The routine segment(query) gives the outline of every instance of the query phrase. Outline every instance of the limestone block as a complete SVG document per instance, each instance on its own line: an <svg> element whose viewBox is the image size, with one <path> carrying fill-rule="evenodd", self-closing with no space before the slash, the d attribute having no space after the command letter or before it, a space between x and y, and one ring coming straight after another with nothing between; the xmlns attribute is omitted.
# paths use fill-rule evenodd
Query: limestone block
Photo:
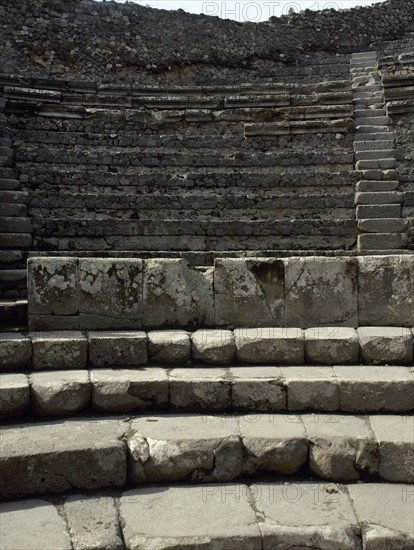
<svg viewBox="0 0 414 550"><path fill-rule="evenodd" d="M47 492L58 493L75 488L84 489L94 489L102 487L123 486L126 481L126 448L121 438L128 430L128 425L121 420L105 419L88 419L74 420L8 426L2 429L0 454L2 466L0 477L0 494L3 499Z"/></svg>
<svg viewBox="0 0 414 550"><path fill-rule="evenodd" d="M3 418L20 414L24 412L29 407L29 386L27 376L23 374L0 374L0 418Z"/></svg>
<svg viewBox="0 0 414 550"><path fill-rule="evenodd" d="M117 511L114 499L108 496L70 495L65 501L63 507L69 530L73 547L73 550L123 550L122 536L120 530Z"/></svg>
<svg viewBox="0 0 414 550"><path fill-rule="evenodd" d="M260 367L256 366L252 367L237 366L229 369L229 373L232 381L232 389L231 393L232 407L239 411L270 412L277 412L286 409L286 391L281 368L275 367Z"/></svg>
<svg viewBox="0 0 414 550"><path fill-rule="evenodd" d="M370 416L369 420L379 444L379 473L381 478L387 481L409 483L414 483L414 416L390 415L377 415L375 416Z"/></svg>
<svg viewBox="0 0 414 550"><path fill-rule="evenodd" d="M33 410L36 414L57 416L58 415L64 416L78 413L84 409L89 405L91 397L91 384L89 378L89 373L86 371L73 370L75 371L38 372L30 374L30 389L31 405Z"/></svg>
<svg viewBox="0 0 414 550"><path fill-rule="evenodd" d="M230 417L191 415L147 417L132 421L127 443L129 454L129 477L133 482L140 483L189 479L194 482L213 481L229 481L241 475L242 459L242 448L237 420Z"/></svg>
<svg viewBox="0 0 414 550"><path fill-rule="evenodd" d="M337 326L358 327L358 313L357 292L358 270L357 260L350 258L344 258L310 257L308 258L289 258L285 260L285 272L286 288L285 292L286 326L306 328L321 326Z"/></svg>
<svg viewBox="0 0 414 550"><path fill-rule="evenodd" d="M36 315L56 315L60 316L77 315L79 311L78 290L79 279L78 264L77 258L63 257L38 257L28 259L28 310L29 316Z"/></svg>
<svg viewBox="0 0 414 550"><path fill-rule="evenodd" d="M236 356L239 362L243 363L258 364L303 364L305 357L305 343L302 329L286 328L263 328L247 329L234 329L234 334L236 346Z"/></svg>
<svg viewBox="0 0 414 550"><path fill-rule="evenodd" d="M396 326L414 327L414 255L391 256L367 256L359 258L359 275L358 279L359 291L359 326L369 325Z"/></svg>
<svg viewBox="0 0 414 550"><path fill-rule="evenodd" d="M89 362L95 367L134 367L148 363L147 340L147 336L145 332L141 331L98 331L100 332L88 331L89 353Z"/></svg>
<svg viewBox="0 0 414 550"><path fill-rule="evenodd" d="M84 258L79 260L79 279L80 329L137 329L142 328L143 261L139 259Z"/></svg>
<svg viewBox="0 0 414 550"><path fill-rule="evenodd" d="M328 367L312 367L308 366L302 367L287 367L283 368L283 372L287 389L287 402L289 411L335 411L339 410L339 386L337 378L332 368Z"/></svg>
<svg viewBox="0 0 414 550"><path fill-rule="evenodd" d="M27 367L31 363L32 351L32 345L30 339L26 336L21 334L5 332L0 334L0 372L5 371L23 368Z"/></svg>
<svg viewBox="0 0 414 550"><path fill-rule="evenodd" d="M191 342L189 333L183 330L161 330L157 331L148 331L148 353L150 362L166 364L184 364L188 362L190 358L191 348Z"/></svg>
<svg viewBox="0 0 414 550"><path fill-rule="evenodd" d="M30 335L32 341L33 353L33 368L37 370L48 369L79 369L86 368L88 347L88 342L86 337L79 331L57 331L53 332L38 332Z"/></svg>
<svg viewBox="0 0 414 550"><path fill-rule="evenodd" d="M144 286L144 301L143 312L144 326L150 328L171 327L181 327L208 326L214 324L213 307L214 302L213 291L213 276L212 269L203 270L192 266L185 259L150 259L145 261Z"/></svg>
<svg viewBox="0 0 414 550"><path fill-rule="evenodd" d="M158 368L153 367L145 369L135 370L117 369L118 370L105 369L91 370L92 394L92 405L96 410L105 411L121 411L144 410L153 407L160 408L168 406L168 378L165 370Z"/></svg>
<svg viewBox="0 0 414 550"><path fill-rule="evenodd" d="M351 328L335 327L318 327L306 329L305 334L306 358L309 363L319 364L334 365L358 364L359 360L359 340L356 330Z"/></svg>
<svg viewBox="0 0 414 550"><path fill-rule="evenodd" d="M398 327L362 327L358 329L358 334L360 342L362 360L368 363L372 362L398 364L410 364L413 360L413 337L411 332L408 328Z"/></svg>
<svg viewBox="0 0 414 550"><path fill-rule="evenodd" d="M55 550L73 550L63 517L59 514L57 508L50 502L46 500L34 499L29 500L22 500L15 502L8 502L0 503L0 511L2 519L1 526L1 550L36 550L49 548Z"/></svg>
<svg viewBox="0 0 414 550"><path fill-rule="evenodd" d="M232 331L226 330L211 329L209 330L198 330L191 335L192 349L192 357L195 361L199 361L203 363L221 365L230 364L234 361L236 350L234 338Z"/></svg>
<svg viewBox="0 0 414 550"><path fill-rule="evenodd" d="M280 326L284 324L284 298L285 274L284 261L270 258L261 258L247 259L243 258L233 259L216 259L214 269L215 321L216 326L237 327L268 326Z"/></svg>
<svg viewBox="0 0 414 550"><path fill-rule="evenodd" d="M231 389L232 385L230 377L225 369L211 368L193 368L189 369L181 368L174 369L169 373L170 389L170 399L171 407L181 410L208 411L225 411L229 409L231 405Z"/></svg>
<svg viewBox="0 0 414 550"><path fill-rule="evenodd" d="M70 315L66 316L60 315L29 315L29 329L32 331L40 331L71 330L79 330L80 326L80 315Z"/></svg>
<svg viewBox="0 0 414 550"><path fill-rule="evenodd" d="M308 441L303 423L300 418L287 415L272 415L261 414L257 415L248 415L240 417L239 422L241 435L243 439L243 474L264 473L262 472L284 475L296 474L307 461L308 457Z"/></svg>
<svg viewBox="0 0 414 550"><path fill-rule="evenodd" d="M376 439L366 418L354 416L315 414L302 416L310 442L310 468L312 472L323 478L340 481L358 480L366 474L372 475L378 473L378 451Z"/></svg>
<svg viewBox="0 0 414 550"><path fill-rule="evenodd" d="M209 484L200 486L184 485L147 487L123 493L120 499L120 514L126 546L129 550L179 548L195 549L204 547L213 549L240 550L262 550L261 536L255 513L249 502L249 490L246 485L236 484L227 485Z"/></svg>

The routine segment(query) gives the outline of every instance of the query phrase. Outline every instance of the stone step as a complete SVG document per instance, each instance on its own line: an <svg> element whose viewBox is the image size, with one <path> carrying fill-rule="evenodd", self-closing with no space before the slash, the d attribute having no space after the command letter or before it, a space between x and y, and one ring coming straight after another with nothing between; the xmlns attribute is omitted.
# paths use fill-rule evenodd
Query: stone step
<svg viewBox="0 0 414 550"><path fill-rule="evenodd" d="M7 249L25 249L30 247L32 243L32 235L28 233L0 233L0 247Z"/></svg>
<svg viewBox="0 0 414 550"><path fill-rule="evenodd" d="M372 181L376 180L388 181L393 180L399 180L399 175L396 169L369 169L367 170L362 170L362 177L366 180Z"/></svg>
<svg viewBox="0 0 414 550"><path fill-rule="evenodd" d="M356 151L355 155L356 161L363 160L377 160L382 161L380 160L395 158L396 154L395 149L372 149L368 151Z"/></svg>
<svg viewBox="0 0 414 550"><path fill-rule="evenodd" d="M369 250L373 251L378 250L389 250L389 251L406 248L407 240L406 236L401 233L366 233L358 236L358 248L362 250Z"/></svg>
<svg viewBox="0 0 414 550"><path fill-rule="evenodd" d="M13 179L9 179L1 178L0 181L0 190L15 190L19 189L21 185L19 180Z"/></svg>
<svg viewBox="0 0 414 550"><path fill-rule="evenodd" d="M28 314L27 310L28 308L27 300L0 300L0 327L18 327L27 326L28 320L27 316ZM0 370L1 372L4 366L7 368L7 363L12 364L8 361L12 359L11 357L5 360L5 364ZM3 362L4 357L0 351L0 356ZM0 349L3 347L0 343ZM4 337L0 334L0 338Z"/></svg>
<svg viewBox="0 0 414 550"><path fill-rule="evenodd" d="M397 191L400 186L400 181L389 181L381 180L377 181L373 180L364 180L357 182L355 188L357 192L384 192Z"/></svg>
<svg viewBox="0 0 414 550"><path fill-rule="evenodd" d="M9 203L0 204L0 217L13 217L20 218L24 217L27 218L27 206L23 204L13 203L15 204Z"/></svg>
<svg viewBox="0 0 414 550"><path fill-rule="evenodd" d="M388 125L390 124L390 120L388 116L381 116L374 115L376 116L367 116L363 117L357 116L355 118L355 122L357 126L364 125Z"/></svg>
<svg viewBox="0 0 414 550"><path fill-rule="evenodd" d="M362 192L356 193L355 198L355 205L375 205L398 204L402 204L403 198L403 194L395 191L388 192Z"/></svg>
<svg viewBox="0 0 414 550"><path fill-rule="evenodd" d="M356 212L356 216L358 220L364 219L379 218L401 218L401 205L397 204L383 204L381 205L361 205L357 206Z"/></svg>
<svg viewBox="0 0 414 550"><path fill-rule="evenodd" d="M356 126L357 133L362 134L388 133L392 136L393 136L389 127L385 125L377 125L371 124L373 125L360 125Z"/></svg>
<svg viewBox="0 0 414 550"><path fill-rule="evenodd" d="M361 142L374 141L390 141L390 140L394 141L394 137L392 133L391 135L388 128L387 131L383 132L374 132L367 134L361 135L355 134L354 144Z"/></svg>
<svg viewBox="0 0 414 550"><path fill-rule="evenodd" d="M31 220L26 217L14 217L4 216L0 218L0 232L7 233L29 233L32 231L32 227Z"/></svg>
<svg viewBox="0 0 414 550"><path fill-rule="evenodd" d="M354 114L355 118L366 117L386 116L386 108L378 109L366 108L368 109L358 109L354 110Z"/></svg>
<svg viewBox="0 0 414 550"><path fill-rule="evenodd" d="M8 191L0 190L0 203L10 203L14 204L16 203L23 204L27 204L29 197L29 193L22 191Z"/></svg>
<svg viewBox="0 0 414 550"><path fill-rule="evenodd" d="M358 229L363 232L368 233L394 233L405 232L407 228L407 224L405 220L401 218L380 218L376 219L358 220Z"/></svg>
<svg viewBox="0 0 414 550"><path fill-rule="evenodd" d="M0 269L0 290L15 289L22 289L27 288L27 269Z"/></svg>
<svg viewBox="0 0 414 550"><path fill-rule="evenodd" d="M386 140L371 140L354 142L354 149L357 153L359 152L374 151L389 151L394 150L394 140L395 139L391 138Z"/></svg>
<svg viewBox="0 0 414 550"><path fill-rule="evenodd" d="M397 167L397 162L394 156L389 158L385 158L373 160L358 160L355 165L357 170L377 170L375 169L383 170L392 169Z"/></svg>

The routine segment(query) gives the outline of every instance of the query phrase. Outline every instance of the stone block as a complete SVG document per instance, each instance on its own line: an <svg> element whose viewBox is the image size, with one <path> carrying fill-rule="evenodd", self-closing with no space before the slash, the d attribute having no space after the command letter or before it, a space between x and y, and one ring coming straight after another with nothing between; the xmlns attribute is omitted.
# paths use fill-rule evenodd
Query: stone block
<svg viewBox="0 0 414 550"><path fill-rule="evenodd" d="M89 345L89 362L95 367L121 367L125 368L143 365L148 362L147 339L146 333L142 331L101 331L97 332L91 331L87 334Z"/></svg>
<svg viewBox="0 0 414 550"><path fill-rule="evenodd" d="M192 356L193 360L209 364L221 365L230 364L235 360L236 348L233 334L231 330L208 329L206 330L199 330L191 334Z"/></svg>
<svg viewBox="0 0 414 550"><path fill-rule="evenodd" d="M236 356L239 362L243 363L258 364L291 364L295 365L303 364L305 357L305 343L302 329L288 328L263 328L247 329L234 329L234 334L236 346Z"/></svg>
<svg viewBox="0 0 414 550"><path fill-rule="evenodd" d="M146 369L135 369L127 370L119 369L115 370L105 369L91 370L92 394L92 405L96 410L103 411L113 411L120 412L124 411L143 410L155 407L160 408L167 407L169 402L168 393L168 378L165 370L158 368L153 367Z"/></svg>
<svg viewBox="0 0 414 550"><path fill-rule="evenodd" d="M29 330L34 331L52 331L61 330L65 331L74 330L79 330L80 326L80 319L79 315L72 316L52 315L29 315Z"/></svg>
<svg viewBox="0 0 414 550"><path fill-rule="evenodd" d="M93 330L118 329L138 329L142 327L143 263L141 259L87 258L79 259L79 294L80 328Z"/></svg>
<svg viewBox="0 0 414 550"><path fill-rule="evenodd" d="M351 328L335 327L317 327L306 329L305 334L306 358L309 363L331 365L338 364L336 365L357 364L359 360L359 340L356 330Z"/></svg>
<svg viewBox="0 0 414 550"><path fill-rule="evenodd" d="M175 327L188 328L198 326L210 326L214 324L213 268L205 270L191 266L185 259L150 259L145 261L144 286L144 301L143 312L144 326L148 328Z"/></svg>
<svg viewBox="0 0 414 550"><path fill-rule="evenodd" d="M233 408L239 411L270 412L278 412L286 409L286 391L281 368L277 367L260 367L256 366L252 367L237 366L229 369L229 373L232 383L231 399Z"/></svg>
<svg viewBox="0 0 414 550"><path fill-rule="evenodd" d="M287 389L287 405L289 411L337 411L339 408L339 385L335 373L332 368L326 367L300 367L287 367L283 368L283 373L285 382Z"/></svg>
<svg viewBox="0 0 414 550"><path fill-rule="evenodd" d="M368 325L414 327L414 257L410 255L390 256L368 256L359 258L359 274L358 278L359 294L359 322L360 326Z"/></svg>
<svg viewBox="0 0 414 550"><path fill-rule="evenodd" d="M393 364L398 364L402 365L412 363L413 359L413 337L411 332L408 328L400 327L359 327L358 334L360 342L361 354L363 360L368 363Z"/></svg>
<svg viewBox="0 0 414 550"><path fill-rule="evenodd" d="M0 418L10 417L21 414L29 407L29 386L27 376L23 374L0 374Z"/></svg>
<svg viewBox="0 0 414 550"><path fill-rule="evenodd" d="M0 372L18 369L24 369L30 365L32 357L32 347L31 340L26 336L21 334L5 332L0 334Z"/></svg>
<svg viewBox="0 0 414 550"><path fill-rule="evenodd" d="M229 410L231 406L231 391L232 383L227 371L224 369L210 367L210 368L173 369L169 374L170 388L170 403L173 408L180 410L217 412Z"/></svg>
<svg viewBox="0 0 414 550"><path fill-rule="evenodd" d="M191 342L189 332L182 330L161 330L157 331L148 331L148 353L150 362L165 364L185 364L189 361L191 352Z"/></svg>
<svg viewBox="0 0 414 550"><path fill-rule="evenodd" d="M216 259L214 269L215 317L215 325L220 326L232 327L273 326L284 326L284 303L285 269L283 260L268 258L246 259L242 258L236 259Z"/></svg>
<svg viewBox="0 0 414 550"><path fill-rule="evenodd" d="M352 258L342 258L311 257L307 258L289 258L285 261L286 277L286 326L306 328L321 326L343 326L354 327L358 326L358 307L357 298L358 270L357 261Z"/></svg>
<svg viewBox="0 0 414 550"><path fill-rule="evenodd" d="M53 332L43 332L34 333L30 335L32 341L33 353L33 366L34 370L50 369L54 370L59 369L81 369L86 368L88 349L88 342L86 337L79 331L55 331Z"/></svg>
<svg viewBox="0 0 414 550"><path fill-rule="evenodd" d="M84 409L89 405L91 398L91 384L89 378L89 373L85 371L74 370L73 371L39 372L30 374L30 389L31 405L33 412L40 415L63 416L76 414Z"/></svg>

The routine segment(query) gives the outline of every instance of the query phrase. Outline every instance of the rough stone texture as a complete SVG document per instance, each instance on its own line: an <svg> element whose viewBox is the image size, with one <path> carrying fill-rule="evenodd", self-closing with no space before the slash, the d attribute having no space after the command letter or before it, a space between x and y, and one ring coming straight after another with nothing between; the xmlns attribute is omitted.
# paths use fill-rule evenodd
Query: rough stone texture
<svg viewBox="0 0 414 550"><path fill-rule="evenodd" d="M123 494L120 500L120 514L127 550L139 550L143 548L184 548L191 550L204 547L231 550L261 550L261 536L254 511L249 502L249 491L246 485L221 485L212 484L199 486L186 485L165 487L161 486L129 491Z"/></svg>
<svg viewBox="0 0 414 550"><path fill-rule="evenodd" d="M126 481L126 452L125 445L120 439L129 428L122 420L102 419L85 419L33 424L3 426L1 430L0 467L0 494L2 498L22 496L47 492L58 493L74 488L85 489L124 485Z"/></svg>
<svg viewBox="0 0 414 550"><path fill-rule="evenodd" d="M89 362L96 367L133 367L146 364L148 360L147 341L147 336L145 332L141 331L104 331L100 332L88 332L89 352Z"/></svg>
<svg viewBox="0 0 414 550"><path fill-rule="evenodd" d="M46 500L35 499L12 502L0 503L0 512L2 517L0 538L2 550L38 550L42 548L46 549L61 550L72 550L71 542L66 527L65 522L54 505Z"/></svg>
<svg viewBox="0 0 414 550"><path fill-rule="evenodd" d="M22 413L29 407L29 386L27 376L22 374L0 374L0 418L17 415Z"/></svg>
<svg viewBox="0 0 414 550"><path fill-rule="evenodd" d="M399 416L395 415L383 416L377 416L370 416L369 420L376 437L379 443L379 472L381 477L387 481L409 483L414 483L414 416Z"/></svg>
<svg viewBox="0 0 414 550"><path fill-rule="evenodd" d="M376 440L367 419L354 416L316 414L312 415L303 415L303 419L310 442L310 468L312 472L324 478L340 481L356 480L366 473L371 474L378 474L378 452Z"/></svg>
<svg viewBox="0 0 414 550"><path fill-rule="evenodd" d="M213 282L213 272L211 268L204 270L195 268L183 259L150 259L145 261L144 286L143 298L144 302L143 313L144 325L149 328L166 327L170 326L183 327L208 326L214 324Z"/></svg>
<svg viewBox="0 0 414 550"><path fill-rule="evenodd" d="M201 411L223 411L229 409L231 402L231 381L226 369L212 368L204 369L196 368L184 369L174 369L169 373L170 389L170 402L172 407L177 409Z"/></svg>
<svg viewBox="0 0 414 550"><path fill-rule="evenodd" d="M181 416L146 417L132 421L127 443L129 451L129 476L132 481L140 483L187 479L193 481L229 481L236 478L241 474L242 462L242 448L237 421L230 417L185 415Z"/></svg>
<svg viewBox="0 0 414 550"><path fill-rule="evenodd" d="M57 331L55 332L43 332L34 333L30 335L32 341L33 353L33 368L37 370L48 369L81 369L86 368L88 348L88 342L86 337L79 331Z"/></svg>
<svg viewBox="0 0 414 550"><path fill-rule="evenodd" d="M232 382L231 397L231 403L233 408L239 411L268 412L277 412L286 409L286 391L282 377L282 370L277 367L259 367L261 366L249 367L238 366L229 369L229 374Z"/></svg>
<svg viewBox="0 0 414 550"><path fill-rule="evenodd" d="M358 282L359 288L359 316L360 326L368 325L399 326L414 327L414 257L411 255L403 256L382 256L360 257Z"/></svg>
<svg viewBox="0 0 414 550"><path fill-rule="evenodd" d="M117 509L113 498L104 496L72 495L65 500L63 507L71 538L73 550L124 550L119 524Z"/></svg>
<svg viewBox="0 0 414 550"><path fill-rule="evenodd" d="M192 358L203 363L219 365L224 365L233 363L236 353L236 348L233 333L229 330L218 330L211 329L209 330L198 330L191 335L192 348Z"/></svg>
<svg viewBox="0 0 414 550"><path fill-rule="evenodd" d="M169 386L167 374L163 369L153 367L149 368L128 370L120 369L115 370L105 369L91 370L92 394L92 405L96 410L105 411L120 411L143 410L153 407L162 408L168 406L168 390Z"/></svg>
<svg viewBox="0 0 414 550"><path fill-rule="evenodd" d="M413 360L413 336L411 332L408 328L396 327L362 327L358 329L358 334L360 342L361 352L362 359L366 362L401 364L410 364Z"/></svg>
<svg viewBox="0 0 414 550"><path fill-rule="evenodd" d="M139 259L108 259L96 258L84 259L80 258L79 263L79 295L80 329L137 329L142 328L143 292L143 262Z"/></svg>
<svg viewBox="0 0 414 550"><path fill-rule="evenodd" d="M264 472L283 475L297 473L308 460L308 441L305 429L300 417L294 417L287 415L248 415L239 419L240 429L243 442L243 473L250 474Z"/></svg>
<svg viewBox="0 0 414 550"><path fill-rule="evenodd" d="M414 373L409 368L403 367L349 366L341 367L335 365L334 370L339 380L340 402L340 410L347 412L405 412L414 411Z"/></svg>
<svg viewBox="0 0 414 550"><path fill-rule="evenodd" d="M362 527L362 534L364 550L404 550L414 547L414 514L413 487L409 485L395 484L370 483L348 485L348 490L356 515Z"/></svg>
<svg viewBox="0 0 414 550"><path fill-rule="evenodd" d="M337 411L339 408L339 386L338 381L332 368L326 367L319 367L285 367L283 371L288 396L287 403L287 407L289 411Z"/></svg>
<svg viewBox="0 0 414 550"><path fill-rule="evenodd" d="M216 259L214 267L215 317L215 325L220 326L242 327L255 326L279 326L284 324L284 274L285 270L283 261L274 259L241 259Z"/></svg>
<svg viewBox="0 0 414 550"><path fill-rule="evenodd" d="M357 364L359 359L359 342L356 330L351 328L333 327L319 327L307 329L305 334L306 358L308 362L316 364L338 365Z"/></svg>
<svg viewBox="0 0 414 550"><path fill-rule="evenodd" d="M148 354L150 362L165 364L185 364L190 360L191 342L189 333L183 330L161 330L159 331L150 331L147 333L148 339Z"/></svg>
<svg viewBox="0 0 414 550"><path fill-rule="evenodd" d="M36 414L45 415L60 415L64 416L78 413L84 409L89 405L91 398L91 384L88 372L75 370L76 371L39 372L30 374L30 388L31 408Z"/></svg>
<svg viewBox="0 0 414 550"><path fill-rule="evenodd" d="M250 487L255 509L261 519L260 528L263 538L263 550L283 550L311 548L328 550L361 550L361 544L356 534L357 521L348 495L342 487L334 484L301 482L291 483L278 482L280 483L259 483Z"/></svg>
<svg viewBox="0 0 414 550"><path fill-rule="evenodd" d="M238 329L234 330L234 334L236 346L236 357L241 363L262 364L303 364L305 356L305 345L303 333L302 329L286 328L257 328L253 329Z"/></svg>
<svg viewBox="0 0 414 550"><path fill-rule="evenodd" d="M306 258L289 258L285 260L286 302L286 326L307 328L316 326L331 325L354 327L358 326L358 300L357 296L358 264L356 259L348 258L326 258L322 257Z"/></svg>
<svg viewBox="0 0 414 550"><path fill-rule="evenodd" d="M32 345L30 339L24 335L13 333L5 332L0 334L0 372L17 369L22 369L26 367L31 363L32 349Z"/></svg>

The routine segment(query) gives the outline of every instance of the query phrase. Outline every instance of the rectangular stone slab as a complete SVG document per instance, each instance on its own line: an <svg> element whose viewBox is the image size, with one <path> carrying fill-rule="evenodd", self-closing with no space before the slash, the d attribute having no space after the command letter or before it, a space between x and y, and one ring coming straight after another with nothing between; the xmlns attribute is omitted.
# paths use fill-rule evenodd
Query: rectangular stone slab
<svg viewBox="0 0 414 550"><path fill-rule="evenodd" d="M0 333L0 372L18 369L23 369L31 364L32 346L30 339L25 335L7 332Z"/></svg>
<svg viewBox="0 0 414 550"><path fill-rule="evenodd" d="M29 385L27 376L23 374L0 374L0 418L5 418L21 414L29 407Z"/></svg>

